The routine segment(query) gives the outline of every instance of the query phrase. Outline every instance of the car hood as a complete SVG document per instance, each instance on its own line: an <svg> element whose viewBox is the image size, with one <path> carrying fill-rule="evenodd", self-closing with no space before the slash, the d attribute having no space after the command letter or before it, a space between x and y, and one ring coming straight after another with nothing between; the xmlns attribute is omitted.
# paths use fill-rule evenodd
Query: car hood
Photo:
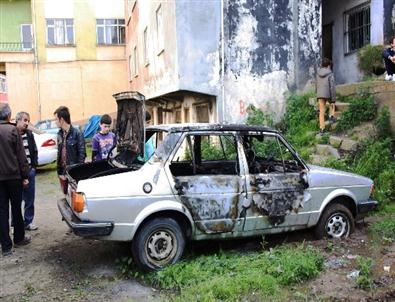
<svg viewBox="0 0 395 302"><path fill-rule="evenodd" d="M325 187L340 186L344 187L349 186L371 186L374 182L369 178L352 173L346 172L339 170L317 166L312 165L308 165L309 169L308 176L309 187Z"/></svg>
<svg viewBox="0 0 395 302"><path fill-rule="evenodd" d="M113 95L117 103L117 118L116 123L117 145L117 155L115 160L122 165L130 167L135 160L139 155L143 157L144 153L145 129L145 96L139 93L132 91L128 91L126 92L121 92Z"/></svg>

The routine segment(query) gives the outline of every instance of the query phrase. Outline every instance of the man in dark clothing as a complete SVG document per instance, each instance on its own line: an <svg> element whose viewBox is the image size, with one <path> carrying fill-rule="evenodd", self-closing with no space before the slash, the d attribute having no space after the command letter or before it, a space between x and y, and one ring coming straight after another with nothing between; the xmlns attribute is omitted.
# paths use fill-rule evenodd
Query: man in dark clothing
<svg viewBox="0 0 395 302"><path fill-rule="evenodd" d="M28 187L23 190L24 210L24 224L26 230L36 230L39 228L33 224L34 214L35 188L35 182L36 168L38 164L38 155L37 148L32 131L27 128L30 122L30 115L26 112L19 112L16 116L16 125L21 135L24 148L25 152L29 165L30 169L29 174L29 183Z"/></svg>
<svg viewBox="0 0 395 302"><path fill-rule="evenodd" d="M57 167L57 171L62 189L65 194L67 193L67 188L66 179L65 175L67 166L80 163L84 163L86 155L85 142L84 138L81 132L77 129L71 125L70 113L68 108L64 106L60 106L54 113L55 118L57 126L61 128L58 133L57 142L58 146Z"/></svg>
<svg viewBox="0 0 395 302"><path fill-rule="evenodd" d="M0 240L3 256L11 254L13 245L9 233L9 204L11 201L11 210L14 223L14 232L13 239L16 247L25 245L30 243L30 238L25 236L24 223L21 210L22 196L22 189L28 185L28 178L29 168L21 137L15 125L10 124L11 111L8 104L0 104L0 195Z"/></svg>
<svg viewBox="0 0 395 302"><path fill-rule="evenodd" d="M386 80L390 80L395 81L395 37L391 37L390 43L391 47L384 50L383 55L385 66L387 73L385 77Z"/></svg>

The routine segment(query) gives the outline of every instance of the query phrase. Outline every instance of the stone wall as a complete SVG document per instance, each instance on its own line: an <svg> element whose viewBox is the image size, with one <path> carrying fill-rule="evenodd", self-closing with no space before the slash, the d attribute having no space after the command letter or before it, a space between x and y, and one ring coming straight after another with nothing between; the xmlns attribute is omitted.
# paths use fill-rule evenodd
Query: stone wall
<svg viewBox="0 0 395 302"><path fill-rule="evenodd" d="M379 108L386 106L388 107L391 115L391 126L394 134L395 132L395 82L389 81L370 81L366 82L356 83L350 84L338 85L336 86L337 92L343 95L347 96L355 94L359 91L363 90L367 90L374 95L375 99L378 104Z"/></svg>

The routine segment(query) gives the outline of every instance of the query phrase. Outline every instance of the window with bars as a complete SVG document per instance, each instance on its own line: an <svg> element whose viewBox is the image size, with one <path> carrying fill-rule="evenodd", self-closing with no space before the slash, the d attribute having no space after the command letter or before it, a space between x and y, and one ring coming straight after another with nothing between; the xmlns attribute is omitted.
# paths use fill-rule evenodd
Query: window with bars
<svg viewBox="0 0 395 302"><path fill-rule="evenodd" d="M46 19L47 33L47 45L74 45L74 30L73 19Z"/></svg>
<svg viewBox="0 0 395 302"><path fill-rule="evenodd" d="M344 50L345 54L353 52L366 45L370 43L370 29L371 25L370 16L370 2L366 2L344 13Z"/></svg>
<svg viewBox="0 0 395 302"><path fill-rule="evenodd" d="M104 45L125 44L125 19L97 19L97 45Z"/></svg>

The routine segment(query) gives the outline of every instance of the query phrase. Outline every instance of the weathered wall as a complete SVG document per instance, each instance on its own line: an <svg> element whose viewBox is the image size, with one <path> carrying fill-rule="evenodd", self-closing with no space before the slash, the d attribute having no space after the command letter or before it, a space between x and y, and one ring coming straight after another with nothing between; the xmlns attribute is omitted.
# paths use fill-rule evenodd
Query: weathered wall
<svg viewBox="0 0 395 302"><path fill-rule="evenodd" d="M332 49L335 79L338 84L357 82L362 80L363 75L357 67L358 65L357 54L356 52L345 55L344 52L344 25L343 16L344 12L356 6L366 2L366 0L323 0L323 4L322 8L323 14L323 25L333 22L333 49ZM379 44L383 43L383 15L385 11L383 7L383 0L371 0L371 38L373 44Z"/></svg>
<svg viewBox="0 0 395 302"><path fill-rule="evenodd" d="M218 95L220 91L220 64L219 60L220 50L221 9L221 1L176 1L176 31L177 35L178 65L178 72L180 80L180 90L187 90L214 95Z"/></svg>
<svg viewBox="0 0 395 302"><path fill-rule="evenodd" d="M302 88L314 74L314 67L320 55L321 24L320 13L320 1L305 0L293 1L283 0L279 1L269 0L256 1L248 0L239 0L235 1L227 1L225 13L226 44L225 65L225 80L226 122L239 122L245 120L246 116L245 108L250 104L260 108L278 118L284 113L285 105L285 93L290 89Z"/></svg>

